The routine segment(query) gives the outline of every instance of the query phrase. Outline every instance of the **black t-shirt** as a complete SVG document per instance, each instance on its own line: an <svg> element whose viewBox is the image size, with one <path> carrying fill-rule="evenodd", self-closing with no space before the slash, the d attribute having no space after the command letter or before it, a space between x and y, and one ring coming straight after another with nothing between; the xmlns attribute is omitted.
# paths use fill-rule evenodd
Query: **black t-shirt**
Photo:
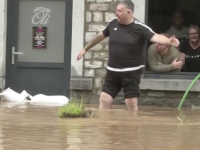
<svg viewBox="0 0 200 150"><path fill-rule="evenodd" d="M128 25L124 25L119 23L117 19L114 19L109 23L103 31L103 33L105 37L109 36L109 53L108 66L114 68L122 69L127 68L131 69L139 66L144 65L143 49L145 42L145 40L149 41L155 33L153 32L151 28L136 19L130 24Z"/></svg>
<svg viewBox="0 0 200 150"><path fill-rule="evenodd" d="M196 49L195 50L193 49L192 48L189 42L189 40L187 40L183 42L181 46L180 51L186 55L185 60L185 71L188 72L200 72L200 47L199 47Z"/></svg>

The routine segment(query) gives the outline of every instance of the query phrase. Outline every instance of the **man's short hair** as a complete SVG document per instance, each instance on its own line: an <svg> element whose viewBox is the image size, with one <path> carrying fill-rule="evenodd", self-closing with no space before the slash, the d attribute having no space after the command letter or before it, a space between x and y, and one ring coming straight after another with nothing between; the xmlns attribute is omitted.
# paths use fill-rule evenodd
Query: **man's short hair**
<svg viewBox="0 0 200 150"><path fill-rule="evenodd" d="M134 4L131 0L127 1L129 0L125 0L120 2L119 3L119 4L123 4L124 5L133 12L134 12Z"/></svg>

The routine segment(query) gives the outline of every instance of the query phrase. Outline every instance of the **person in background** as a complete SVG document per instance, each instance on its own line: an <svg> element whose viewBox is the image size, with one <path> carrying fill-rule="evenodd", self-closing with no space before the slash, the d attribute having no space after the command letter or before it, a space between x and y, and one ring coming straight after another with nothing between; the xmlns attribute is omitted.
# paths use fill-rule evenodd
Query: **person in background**
<svg viewBox="0 0 200 150"><path fill-rule="evenodd" d="M151 70L155 72L179 72L182 67L182 61L180 61L180 54L179 50L175 47L170 45L164 44L157 44L153 43L153 44L149 46L148 51L148 63ZM161 34L165 36L168 38L172 37L169 34L163 33Z"/></svg>
<svg viewBox="0 0 200 150"><path fill-rule="evenodd" d="M197 25L191 25L189 29L189 39L183 42L180 48L181 55L181 59L183 63L185 66L185 71L188 72L200 72L200 35L200 31Z"/></svg>
<svg viewBox="0 0 200 150"><path fill-rule="evenodd" d="M177 38L179 39L180 43L180 44L185 40L188 38L188 27L184 26L183 21L184 21L183 19L183 15L181 11L176 11L173 15L173 25L165 32L171 35L173 35Z"/></svg>

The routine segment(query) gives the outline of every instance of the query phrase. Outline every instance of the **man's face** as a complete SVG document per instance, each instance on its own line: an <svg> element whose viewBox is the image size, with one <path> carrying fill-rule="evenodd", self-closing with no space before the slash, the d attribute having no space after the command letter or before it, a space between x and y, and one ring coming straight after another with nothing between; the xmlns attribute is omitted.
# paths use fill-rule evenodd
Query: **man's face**
<svg viewBox="0 0 200 150"><path fill-rule="evenodd" d="M183 17L181 13L175 13L174 18L174 24L177 26L182 26L183 22Z"/></svg>
<svg viewBox="0 0 200 150"><path fill-rule="evenodd" d="M168 46L164 44L157 44L156 46L157 50L156 48L157 53L161 54L165 53L168 48Z"/></svg>
<svg viewBox="0 0 200 150"><path fill-rule="evenodd" d="M199 40L199 34L197 30L193 28L192 27L189 31L189 37L190 41L195 42Z"/></svg>
<svg viewBox="0 0 200 150"><path fill-rule="evenodd" d="M116 9L116 15L118 19L119 22L122 23L126 20L127 20L128 15L130 12L131 11L127 9L125 5L121 4L119 4Z"/></svg>

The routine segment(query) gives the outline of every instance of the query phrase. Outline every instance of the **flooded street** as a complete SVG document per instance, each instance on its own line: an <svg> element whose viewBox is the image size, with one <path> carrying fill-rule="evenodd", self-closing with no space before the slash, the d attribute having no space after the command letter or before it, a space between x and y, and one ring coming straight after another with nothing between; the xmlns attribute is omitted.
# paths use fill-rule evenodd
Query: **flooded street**
<svg viewBox="0 0 200 150"><path fill-rule="evenodd" d="M49 107L35 106L28 104L20 105L11 107L2 102L0 104L0 150L65 150L137 150L199 150L200 140L199 131L200 133L200 109L192 110L189 108L185 109L184 112L188 119L188 123L181 124L177 117L179 114L176 108L140 107L137 115L127 111L125 106L115 106L111 111L98 112L98 118L67 119L62 119L58 117L57 107ZM95 106L87 106L93 109L98 107L97 105Z"/></svg>

